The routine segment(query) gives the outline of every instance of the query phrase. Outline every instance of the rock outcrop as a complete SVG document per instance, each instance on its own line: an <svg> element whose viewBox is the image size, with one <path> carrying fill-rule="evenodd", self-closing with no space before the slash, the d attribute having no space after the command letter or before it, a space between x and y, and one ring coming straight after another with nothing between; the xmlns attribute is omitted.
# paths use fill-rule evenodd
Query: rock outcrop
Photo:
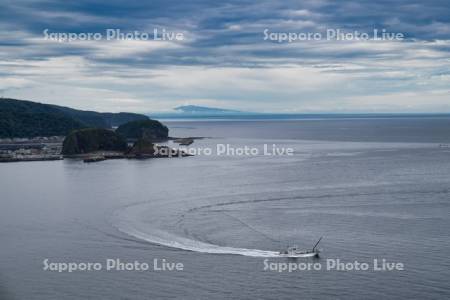
<svg viewBox="0 0 450 300"><path fill-rule="evenodd" d="M84 154L101 151L112 151L125 152L127 149L127 144L123 137L122 137L113 131L105 129L95 128L87 128L73 131L66 137L63 143L62 152L63 155L73 155Z"/></svg>
<svg viewBox="0 0 450 300"><path fill-rule="evenodd" d="M125 138L129 140L136 140L143 139L153 141L158 141L167 140L168 138L169 129L158 121L154 120L140 120L126 123L122 125L117 128L116 132Z"/></svg>

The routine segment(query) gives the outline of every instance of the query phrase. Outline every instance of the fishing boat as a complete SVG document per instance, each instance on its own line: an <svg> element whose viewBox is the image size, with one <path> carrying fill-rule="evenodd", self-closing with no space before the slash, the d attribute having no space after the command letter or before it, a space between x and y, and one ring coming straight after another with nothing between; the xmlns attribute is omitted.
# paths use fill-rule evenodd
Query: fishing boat
<svg viewBox="0 0 450 300"><path fill-rule="evenodd" d="M319 237L321 238L315 243L314 247L310 250L302 250L297 247L299 246L289 246L284 250L279 251L279 257L295 258L299 258L318 257L321 250L317 248L318 244L319 244L323 237ZM270 240L274 242L280 243L280 241L273 238L251 226L242 220L232 215L222 211L222 213L236 220L246 227Z"/></svg>
<svg viewBox="0 0 450 300"><path fill-rule="evenodd" d="M284 257L295 258L296 258L319 257L320 249L317 249L317 247L322 238L321 236L320 238L311 250L303 250L299 249L296 245L287 247L287 249L280 251L280 256Z"/></svg>

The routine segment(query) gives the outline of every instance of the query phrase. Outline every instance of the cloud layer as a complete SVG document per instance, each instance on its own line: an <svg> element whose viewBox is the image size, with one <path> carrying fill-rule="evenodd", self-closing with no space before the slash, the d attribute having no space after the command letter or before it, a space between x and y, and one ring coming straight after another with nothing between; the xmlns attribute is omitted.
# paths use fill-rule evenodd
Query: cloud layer
<svg viewBox="0 0 450 300"><path fill-rule="evenodd" d="M0 94L5 97L13 97L103 111L137 111L141 112L164 111L181 104L198 104L255 111L294 112L432 112L450 111L450 3L446 1L301 1L107 1L20 1L4 1L0 13ZM372 32L376 29L405 34L402 41L380 41L366 40L350 41L322 40L281 43L264 39L263 31L304 33L309 32L325 33L329 28L349 32ZM172 41L134 40L100 40L61 42L44 39L44 29L57 33L103 33L110 28L117 28L124 32L153 32L154 28L183 33L185 39Z"/></svg>

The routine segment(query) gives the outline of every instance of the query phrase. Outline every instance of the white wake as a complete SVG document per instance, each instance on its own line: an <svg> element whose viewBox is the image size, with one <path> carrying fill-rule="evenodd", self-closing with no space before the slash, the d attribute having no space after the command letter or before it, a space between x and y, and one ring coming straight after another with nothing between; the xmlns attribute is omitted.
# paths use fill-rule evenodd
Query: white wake
<svg viewBox="0 0 450 300"><path fill-rule="evenodd" d="M130 209L134 209L137 207L133 206L116 212L113 221L113 226L122 232L138 239L152 243L174 248L202 253L217 254L225 254L240 255L254 257L280 257L279 252L273 251L254 249L240 248L221 246L203 242L184 237L157 229L152 227L151 224L140 222L138 215L130 212Z"/></svg>

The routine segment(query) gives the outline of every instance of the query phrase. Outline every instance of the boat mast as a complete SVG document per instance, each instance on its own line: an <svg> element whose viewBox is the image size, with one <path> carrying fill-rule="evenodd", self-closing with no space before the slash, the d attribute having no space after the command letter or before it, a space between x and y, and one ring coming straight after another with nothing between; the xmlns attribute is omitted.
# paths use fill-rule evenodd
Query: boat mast
<svg viewBox="0 0 450 300"><path fill-rule="evenodd" d="M322 238L321 236L320 238L314 246L312 250L313 251L315 251L315 249L321 240Z"/></svg>

